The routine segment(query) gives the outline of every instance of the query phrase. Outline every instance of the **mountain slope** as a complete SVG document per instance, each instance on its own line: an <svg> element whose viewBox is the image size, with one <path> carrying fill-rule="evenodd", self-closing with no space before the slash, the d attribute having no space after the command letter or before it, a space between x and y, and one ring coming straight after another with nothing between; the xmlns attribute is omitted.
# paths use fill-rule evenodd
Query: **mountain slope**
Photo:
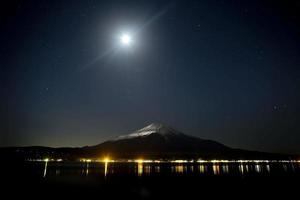
<svg viewBox="0 0 300 200"><path fill-rule="evenodd" d="M98 155L103 156L109 155L118 158L135 158L139 157L156 158L201 158L205 159L229 158L255 158L270 157L271 154L248 151L243 150L233 149L222 144L211 140L206 140L191 136L186 135L166 125L154 123L127 135L120 136L114 140L108 141L95 146L85 148L87 155L92 156Z"/></svg>
<svg viewBox="0 0 300 200"><path fill-rule="evenodd" d="M20 159L53 158L60 158L72 160L76 160L79 158L99 158L107 156L117 159L120 158L128 158L132 159L143 158L151 159L155 158L160 159L232 159L287 159L296 158L296 156L260 152L237 149L233 149L215 141L203 139L187 135L168 126L163 124L154 123L127 135L120 136L115 139L93 146L88 146L80 148L60 148L38 147L20 147L2 148L0 152L1 158L5 158L7 160L16 158Z"/></svg>

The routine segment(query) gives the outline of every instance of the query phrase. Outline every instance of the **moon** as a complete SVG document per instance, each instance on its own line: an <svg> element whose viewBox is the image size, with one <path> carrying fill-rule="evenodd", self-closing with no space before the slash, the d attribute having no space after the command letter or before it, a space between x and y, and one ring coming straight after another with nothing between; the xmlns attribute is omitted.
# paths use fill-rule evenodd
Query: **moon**
<svg viewBox="0 0 300 200"><path fill-rule="evenodd" d="M132 42L132 39L130 35L128 34L122 34L120 37L120 41L122 45L126 46L130 46Z"/></svg>

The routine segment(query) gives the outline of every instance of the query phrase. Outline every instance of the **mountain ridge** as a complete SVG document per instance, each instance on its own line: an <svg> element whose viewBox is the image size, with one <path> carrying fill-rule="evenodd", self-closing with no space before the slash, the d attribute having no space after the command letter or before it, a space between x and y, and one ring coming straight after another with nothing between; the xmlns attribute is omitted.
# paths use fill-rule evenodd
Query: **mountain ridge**
<svg viewBox="0 0 300 200"><path fill-rule="evenodd" d="M153 123L126 135L122 135L112 140L109 140L96 145L72 148L64 147L58 148L44 147L40 146L32 147L22 147L0 148L1 157L14 158L32 159L48 157L59 158L70 160L76 160L80 158L98 158L107 156L115 158L128 158L132 159L140 157L146 158L167 159L251 159L289 159L295 156L284 154L268 153L256 151L251 151L240 149L231 148L221 143L211 140L204 139L193 136L187 135L167 125L160 123Z"/></svg>
<svg viewBox="0 0 300 200"><path fill-rule="evenodd" d="M145 136L149 135L153 133L157 133L161 135L171 135L169 134L179 135L183 134L183 133L176 130L170 126L162 123L152 123L140 129L135 131L132 133L125 135L118 136L117 139L129 139L129 138Z"/></svg>

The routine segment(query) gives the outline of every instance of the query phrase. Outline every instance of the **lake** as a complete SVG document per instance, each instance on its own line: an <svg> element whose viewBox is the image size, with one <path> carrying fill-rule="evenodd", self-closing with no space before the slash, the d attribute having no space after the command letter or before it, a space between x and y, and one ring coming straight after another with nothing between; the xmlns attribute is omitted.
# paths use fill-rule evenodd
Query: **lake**
<svg viewBox="0 0 300 200"><path fill-rule="evenodd" d="M296 193L299 185L300 169L300 163L293 163L269 162L259 163L252 162L242 163L168 163L125 162L52 162L35 162L9 163L3 163L1 172L2 178L3 191L9 192L9 194L17 197L22 194L22 198L27 195L38 198L41 194L53 197L58 195L70 197L89 196L97 194L102 196L119 197L145 198L170 197L174 198L199 195L228 196L233 197L241 193L248 196L263 195L270 196L270 195L287 197Z"/></svg>
<svg viewBox="0 0 300 200"><path fill-rule="evenodd" d="M147 176L163 176L167 175L172 176L262 176L295 175L300 172L300 163L281 163L277 162L269 163L257 163L253 162L247 163L201 163L203 164L195 163L149 163L140 161L142 162L38 162L26 163L37 169L36 173L46 179L55 179L59 180L59 178L72 176L73 177L96 177L100 179L102 178L108 181L109 178L114 176L125 175L136 177Z"/></svg>

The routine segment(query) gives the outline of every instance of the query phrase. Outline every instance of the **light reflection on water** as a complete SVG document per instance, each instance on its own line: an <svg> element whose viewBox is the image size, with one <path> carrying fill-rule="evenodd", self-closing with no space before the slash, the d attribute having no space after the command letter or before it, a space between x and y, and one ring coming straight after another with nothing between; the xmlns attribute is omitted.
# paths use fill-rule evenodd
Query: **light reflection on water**
<svg viewBox="0 0 300 200"><path fill-rule="evenodd" d="M201 174L203 174L208 170L206 168L208 167L202 164L199 165L199 170Z"/></svg>
<svg viewBox="0 0 300 200"><path fill-rule="evenodd" d="M68 170L74 170L71 172L79 171L75 174L79 174L87 176L103 174L102 176L106 177L110 175L117 174L130 174L139 176L161 174L175 174L182 175L186 174L199 175L212 175L216 176L221 175L240 175L267 174L271 174L274 170L274 173L283 173L300 172L300 165L294 164L282 163L284 164L269 164L251 163L253 164L245 163L234 164L218 163L209 164L197 163L174 163L170 164L154 163L145 163L141 162L133 163L111 163L107 162L99 163L94 163L86 162L84 165L80 164L75 165L69 164L67 168L65 163L59 164L52 162L48 162L47 160L43 162L43 170L42 177L46 178L53 176L62 176L66 173L70 173Z"/></svg>
<svg viewBox="0 0 300 200"><path fill-rule="evenodd" d="M144 173L147 174L151 174L151 166L147 165L145 167Z"/></svg>
<svg viewBox="0 0 300 200"><path fill-rule="evenodd" d="M187 166L186 165L178 164L174 165L176 166L171 166L171 170L173 173L177 173L181 174L186 172L187 170Z"/></svg>
<svg viewBox="0 0 300 200"><path fill-rule="evenodd" d="M258 164L256 164L255 166L255 170L258 174L259 173L263 170L261 170L261 166Z"/></svg>
<svg viewBox="0 0 300 200"><path fill-rule="evenodd" d="M214 175L219 175L220 173L220 168L219 164L213 164L213 171Z"/></svg>
<svg viewBox="0 0 300 200"><path fill-rule="evenodd" d="M225 165L222 165L222 170L224 174L228 174L229 172L229 168L227 164L223 164Z"/></svg>
<svg viewBox="0 0 300 200"><path fill-rule="evenodd" d="M138 174L139 176L143 175L143 164L144 163L140 162L138 164Z"/></svg>
<svg viewBox="0 0 300 200"><path fill-rule="evenodd" d="M86 176L88 176L89 172L89 163L87 161L86 166Z"/></svg>
<svg viewBox="0 0 300 200"><path fill-rule="evenodd" d="M268 164L267 163L266 168L267 172L270 173L270 165Z"/></svg>
<svg viewBox="0 0 300 200"><path fill-rule="evenodd" d="M46 177L47 173L48 160L46 158L44 168L43 177Z"/></svg>
<svg viewBox="0 0 300 200"><path fill-rule="evenodd" d="M283 164L284 171L287 171L288 169L286 164Z"/></svg>
<svg viewBox="0 0 300 200"><path fill-rule="evenodd" d="M107 161L103 164L105 165L104 168L104 176L106 177L107 176L108 162Z"/></svg>
<svg viewBox="0 0 300 200"><path fill-rule="evenodd" d="M160 166L155 166L154 169L155 169L155 173L160 173Z"/></svg>
<svg viewBox="0 0 300 200"><path fill-rule="evenodd" d="M238 168L239 166L239 172L242 174L244 174L244 165L243 164L239 164Z"/></svg>

